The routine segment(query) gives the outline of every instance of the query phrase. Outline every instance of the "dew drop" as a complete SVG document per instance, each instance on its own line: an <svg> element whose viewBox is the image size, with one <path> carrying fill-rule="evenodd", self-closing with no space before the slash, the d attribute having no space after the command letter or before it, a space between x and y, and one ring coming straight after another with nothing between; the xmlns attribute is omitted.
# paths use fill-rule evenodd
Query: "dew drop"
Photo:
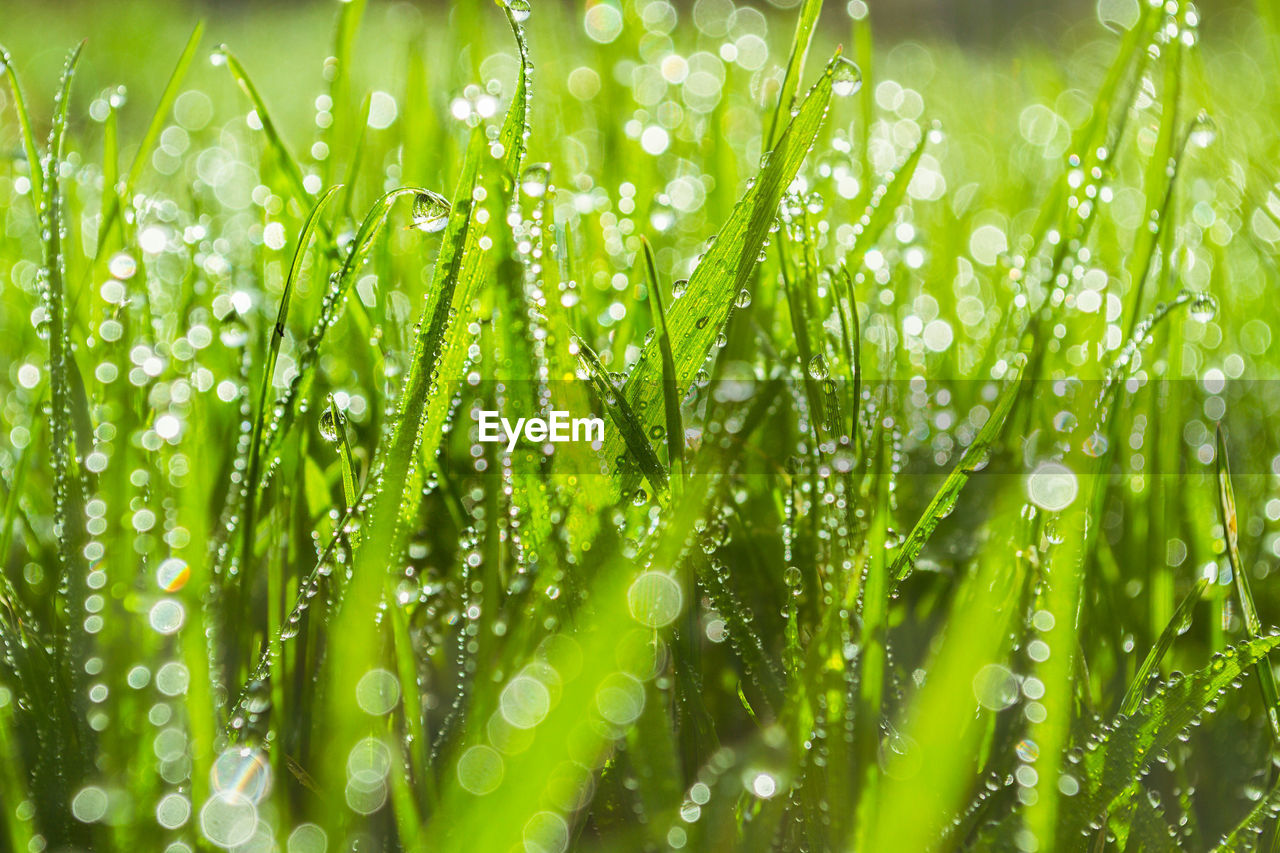
<svg viewBox="0 0 1280 853"><path fill-rule="evenodd" d="M840 57L836 60L832 81L832 90L835 95L842 97L850 96L860 90L862 83L862 74L858 65L845 57Z"/></svg>
<svg viewBox="0 0 1280 853"><path fill-rule="evenodd" d="M429 191L423 191L416 195L412 210L412 227L426 233L436 233L442 230L447 223L451 208L449 203L443 196Z"/></svg>

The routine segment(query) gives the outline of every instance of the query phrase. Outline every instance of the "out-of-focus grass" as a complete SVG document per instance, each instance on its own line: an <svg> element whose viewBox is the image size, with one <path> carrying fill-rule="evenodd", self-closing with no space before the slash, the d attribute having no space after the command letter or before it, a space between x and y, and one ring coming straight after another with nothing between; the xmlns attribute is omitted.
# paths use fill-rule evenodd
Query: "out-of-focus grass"
<svg viewBox="0 0 1280 853"><path fill-rule="evenodd" d="M0 421L0 835L13 850L754 849L1209 849L1265 849L1275 833L1274 563L1280 550L1274 338L1280 203L1271 11L1103 0L1094 16L963 48L926 31L889 41L866 25L864 3L759 7L722 0L536 5L445 8L360 3L237 7L198 26L190 10L163 4L24 6L0 23L11 64L0 98ZM478 410L525 418L555 408L608 421L602 444L481 443ZM67 51L84 38L62 136L45 140Z"/></svg>

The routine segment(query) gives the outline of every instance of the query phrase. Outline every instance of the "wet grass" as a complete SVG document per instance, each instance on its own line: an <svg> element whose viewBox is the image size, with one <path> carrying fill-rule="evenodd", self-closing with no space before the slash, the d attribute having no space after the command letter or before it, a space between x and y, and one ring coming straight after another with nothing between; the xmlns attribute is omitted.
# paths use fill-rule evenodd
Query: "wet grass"
<svg viewBox="0 0 1280 853"><path fill-rule="evenodd" d="M113 44L75 46L56 82L25 18L4 27L0 184L0 420L0 839L12 850L926 850L1270 850L1278 830L1275 560L1280 547L1274 337L1280 209L1275 190L1274 13L1114 2L1045 41L1017 40L982 53L927 40L878 43L857 0L847 8L599 3L579 14L517 0L464 15L357 2L303 11L272 53L256 48L275 12L210 25L156 15L156 37L130 66ZM602 443L480 442L479 411L603 418ZM285 49L332 16L322 64L301 70ZM116 64L143 82L133 102L117 89ZM69 19L93 33L96 13L76 7Z"/></svg>

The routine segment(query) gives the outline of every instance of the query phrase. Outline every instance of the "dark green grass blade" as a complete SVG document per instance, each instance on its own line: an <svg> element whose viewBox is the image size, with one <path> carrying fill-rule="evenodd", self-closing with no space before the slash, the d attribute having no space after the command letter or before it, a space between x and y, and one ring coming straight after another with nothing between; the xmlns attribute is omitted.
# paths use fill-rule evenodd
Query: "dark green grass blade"
<svg viewBox="0 0 1280 853"><path fill-rule="evenodd" d="M1262 840L1264 831L1273 820L1280 809L1280 783L1272 787L1226 836L1213 848L1212 853L1251 853L1267 849Z"/></svg>
<svg viewBox="0 0 1280 853"><path fill-rule="evenodd" d="M604 403L620 434L632 459L657 494L665 494L668 489L668 478L645 432L645 426L615 384L593 350L582 339L576 339L579 358L600 398Z"/></svg>
<svg viewBox="0 0 1280 853"><path fill-rule="evenodd" d="M1120 714L1131 715L1136 712L1141 704L1147 683L1176 638L1187 630L1191 622L1194 609L1201 599L1208 584L1207 578L1201 577L1184 599L1137 671L1121 704Z"/></svg>
<svg viewBox="0 0 1280 853"><path fill-rule="evenodd" d="M658 344L662 358L665 428L668 453L668 463L673 481L679 486L683 481L684 453L685 438L680 407L680 396L660 283L652 247L647 238L641 237L642 248L648 285L648 293L653 302L657 328Z"/></svg>
<svg viewBox="0 0 1280 853"><path fill-rule="evenodd" d="M1219 515L1226 543L1226 552L1231 569L1247 635L1252 639L1262 636L1262 624L1258 614L1246 568L1241 560L1238 547L1239 527L1224 429L1219 425L1215 433L1216 447L1215 457ZM1264 661L1255 667L1273 739L1280 744L1280 696L1271 666Z"/></svg>
<svg viewBox="0 0 1280 853"><path fill-rule="evenodd" d="M44 205L44 190L39 150L21 86L9 51L0 45L0 63L9 81L24 151L27 159L31 184L30 191L33 203L37 211L42 210Z"/></svg>
<svg viewBox="0 0 1280 853"><path fill-rule="evenodd" d="M822 123L831 95L836 56L810 91L751 188L738 204L688 281L684 295L667 311L667 323L681 395L687 393L716 336L732 312L735 296L750 282L761 248L777 215L777 207L787 186L792 182ZM655 341L649 341L630 374L624 392L628 403L644 420L646 434L665 420L659 347ZM623 438L610 435L606 440L606 458L613 459L623 454Z"/></svg>
<svg viewBox="0 0 1280 853"><path fill-rule="evenodd" d="M1220 697L1252 666L1266 663L1268 653L1280 644L1280 634L1247 641L1215 655L1211 664L1183 678L1162 682L1133 715L1116 717L1103 733L1093 735L1087 749L1080 750L1079 761L1065 765L1081 786L1078 795L1061 799L1061 821L1058 838L1063 841L1079 837L1089 824L1137 790L1142 769L1181 732L1206 713L1206 708Z"/></svg>
<svg viewBox="0 0 1280 853"><path fill-rule="evenodd" d="M921 550L943 519L951 514L961 491L974 473L985 465L994 443L998 440L1020 388L1023 368L1026 362L1026 357L1020 354L1013 360L1015 375L1009 379L991 415L962 455L960 461L949 474L912 529L894 562L891 572L892 582L896 584L909 575Z"/></svg>

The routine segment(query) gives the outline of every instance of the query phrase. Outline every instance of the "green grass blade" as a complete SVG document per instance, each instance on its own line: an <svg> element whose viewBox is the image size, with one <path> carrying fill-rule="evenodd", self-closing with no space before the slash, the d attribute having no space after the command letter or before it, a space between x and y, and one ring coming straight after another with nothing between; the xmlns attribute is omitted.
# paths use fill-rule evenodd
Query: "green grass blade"
<svg viewBox="0 0 1280 853"><path fill-rule="evenodd" d="M581 338L574 340L579 358L600 398L604 403L636 465L658 495L665 495L668 489L668 478L645 432L645 425L628 403L593 350Z"/></svg>
<svg viewBox="0 0 1280 853"><path fill-rule="evenodd" d="M31 187L30 191L34 207L38 211L44 208L44 192L40 154L27 106L12 58L8 50L0 45L0 63L8 79L14 102L15 112L18 120L23 147L28 164Z"/></svg>
<svg viewBox="0 0 1280 853"><path fill-rule="evenodd" d="M784 78L782 82L769 133L766 139L766 150L771 150L789 119L803 75L805 62L822 5L822 0L804 0L799 13L792 41L792 47Z"/></svg>
<svg viewBox="0 0 1280 853"><path fill-rule="evenodd" d="M912 529L895 559L891 573L892 583L899 583L909 575L920 552L938 526L954 509L960 493L973 474L985 466L994 445L1000 435L1021 387L1022 372L1027 360L1024 355L1020 354L1013 359L1014 376L1010 377L990 416L947 477Z"/></svg>
<svg viewBox="0 0 1280 853"><path fill-rule="evenodd" d="M1247 635L1251 640L1262 636L1262 624L1258 615L1247 572L1239 553L1239 527L1225 433L1220 423L1215 433L1216 449L1215 460L1219 515L1226 543L1226 552L1231 569ZM1256 669L1266 714L1274 740L1280 745L1280 695L1271 666L1264 661Z"/></svg>
<svg viewBox="0 0 1280 853"><path fill-rule="evenodd" d="M756 266L758 256L777 213L777 207L787 186L791 183L821 126L831 94L838 55L827 67L821 78L811 89L748 192L742 198L689 279L685 292L667 311L667 323L681 395L686 394L718 333L732 313L735 297L747 286ZM625 394L629 407L643 418L646 434L665 419L660 359L656 341L651 341L644 348L626 383ZM606 458L615 459L623 452L623 439L612 435L606 438Z"/></svg>
<svg viewBox="0 0 1280 853"><path fill-rule="evenodd" d="M220 45L213 55L226 65L238 85L250 100L267 137L268 141L300 202L312 196L306 189L302 169L299 162L287 145L271 117L264 100L241 63L226 45Z"/></svg>
<svg viewBox="0 0 1280 853"><path fill-rule="evenodd" d="M269 401L280 350L284 340L291 296L302 269L304 257L318 226L323 209L342 187L331 186L319 199L313 207L299 234L290 268L286 279L275 322L271 332L250 441L250 457L246 481L246 507L241 522L243 526L243 545L242 556L247 565L253 558L253 540L256 523L254 510L262 459L262 434L269 417Z"/></svg>
<svg viewBox="0 0 1280 853"><path fill-rule="evenodd" d="M1147 683L1176 638L1187 630L1191 622L1193 612L1203 595L1208 585L1208 578L1201 577L1195 584L1192 589L1183 599L1173 617L1161 634L1155 646L1151 649L1136 673L1121 704L1120 714L1131 715L1137 711L1143 699Z"/></svg>
<svg viewBox="0 0 1280 853"><path fill-rule="evenodd" d="M665 428L668 452L668 463L673 481L679 486L683 481L684 453L685 439L680 406L680 398L674 360L672 353L664 303L652 246L646 238L642 237L642 248L650 296L653 300L659 346L662 358L664 397Z"/></svg>
<svg viewBox="0 0 1280 853"><path fill-rule="evenodd" d="M865 211L854 227L856 242L846 257L847 268L855 275L860 272L867 252L876 244L884 230L892 223L912 181L926 145L927 134L922 134L920 139L898 168L885 177L885 181L872 193Z"/></svg>
<svg viewBox="0 0 1280 853"><path fill-rule="evenodd" d="M1142 769L1181 732L1206 713L1206 707L1215 701L1252 666L1265 663L1267 656L1280 642L1280 634L1247 641L1216 655L1209 665L1185 677L1163 682L1133 715L1117 717L1103 733L1094 735L1090 747L1081 751L1080 761L1069 770L1081 786L1078 795L1062 799L1062 822L1057 836L1061 840L1078 838L1087 825L1107 812L1138 788Z"/></svg>
<svg viewBox="0 0 1280 853"><path fill-rule="evenodd" d="M1251 853L1265 849L1262 837L1266 826L1274 820L1277 809L1280 809L1280 784L1275 784L1225 837L1212 849L1212 853Z"/></svg>
<svg viewBox="0 0 1280 853"><path fill-rule="evenodd" d="M165 86L158 104L126 175L123 197L129 199L151 156L152 150L169 119L169 113L180 92L180 88L195 57L206 25L202 19L195 26Z"/></svg>

